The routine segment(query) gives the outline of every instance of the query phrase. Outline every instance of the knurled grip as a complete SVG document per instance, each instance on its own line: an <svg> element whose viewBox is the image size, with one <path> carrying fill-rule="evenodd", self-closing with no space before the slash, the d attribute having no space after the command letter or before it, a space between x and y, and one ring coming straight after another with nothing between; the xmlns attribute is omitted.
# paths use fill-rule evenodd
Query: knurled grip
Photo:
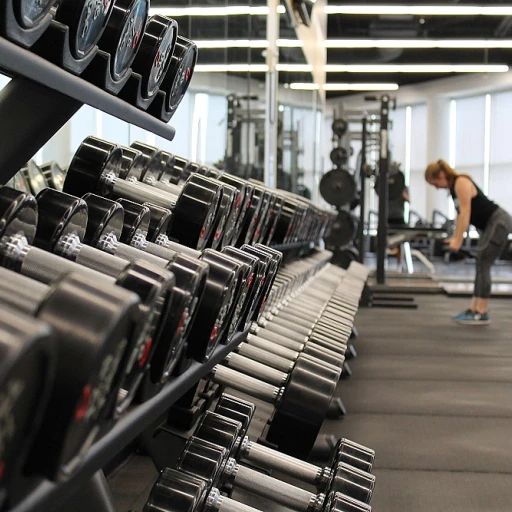
<svg viewBox="0 0 512 512"><path fill-rule="evenodd" d="M161 258L152 254L140 250L125 244L119 242L115 249L115 256L122 259L126 260L132 263L136 263L138 261L144 261L151 264L161 268L166 268L169 262L169 261Z"/></svg>
<svg viewBox="0 0 512 512"><path fill-rule="evenodd" d="M237 465L234 475L234 480L235 486L246 490L261 496L268 497L270 493L272 501L280 504L299 512L308 512L312 503L316 501L316 495L308 491L268 476L243 466Z"/></svg>
<svg viewBox="0 0 512 512"><path fill-rule="evenodd" d="M82 245L75 261L81 265L113 277L119 276L129 264L129 262L125 260L99 250L90 246Z"/></svg>
<svg viewBox="0 0 512 512"><path fill-rule="evenodd" d="M276 386L283 386L286 382L287 378L287 374L236 353L230 353L225 360L225 364L229 367L255 377Z"/></svg>
<svg viewBox="0 0 512 512"><path fill-rule="evenodd" d="M260 464L266 468L279 471L284 474L294 477L301 481L312 485L316 485L321 477L322 469L314 465L253 442L250 442L245 445L247 447L240 453L244 459L253 463Z"/></svg>
<svg viewBox="0 0 512 512"><path fill-rule="evenodd" d="M114 284L115 280L108 276L97 272L82 265L65 259L35 247L31 247L27 252L21 266L21 273L38 281L48 284L52 283L70 272L75 272L95 280L100 279L104 282L110 282Z"/></svg>
<svg viewBox="0 0 512 512"><path fill-rule="evenodd" d="M238 353L242 355L264 364L282 372L290 372L294 365L292 361L295 360L282 358L272 352L247 343L242 343L237 349ZM289 351L293 354L297 354L292 351ZM273 345L270 342L269 345Z"/></svg>

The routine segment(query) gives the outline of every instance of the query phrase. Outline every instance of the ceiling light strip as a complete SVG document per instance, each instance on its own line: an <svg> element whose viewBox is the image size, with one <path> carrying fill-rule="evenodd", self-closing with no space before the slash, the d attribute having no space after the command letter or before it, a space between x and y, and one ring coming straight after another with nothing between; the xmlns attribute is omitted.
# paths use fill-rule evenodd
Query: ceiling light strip
<svg viewBox="0 0 512 512"><path fill-rule="evenodd" d="M414 64L400 64L394 65L390 64L380 65L341 65L329 64L324 67L326 72L368 73L498 73L507 72L509 69L507 65L453 64L424 64L418 65Z"/></svg>
<svg viewBox="0 0 512 512"><path fill-rule="evenodd" d="M329 83L323 85L323 90L326 91L395 91L399 89L398 84L388 83ZM291 83L289 87L294 90L319 90L319 85L315 83Z"/></svg>
<svg viewBox="0 0 512 512"><path fill-rule="evenodd" d="M256 6L254 7L241 5L239 6L231 6L213 7L209 6L199 7L158 7L150 8L150 15L158 14L172 17L195 16L229 16L254 15L267 16L269 12L269 8L266 6ZM277 9L277 13L285 13L286 11L284 6L280 5Z"/></svg>
<svg viewBox="0 0 512 512"><path fill-rule="evenodd" d="M508 65L489 65L471 64L449 65L440 64L436 65L420 64L422 65L403 64L393 65L389 64L383 65L341 65L329 64L324 66L324 70L328 73L421 73L429 74L432 73L493 73L508 72ZM269 67L265 64L241 64L197 64L194 71L198 72L267 72ZM283 72L312 72L312 66L305 64L277 64L277 70Z"/></svg>
<svg viewBox="0 0 512 512"><path fill-rule="evenodd" d="M221 39L217 40L194 40L199 49L215 49L238 48L244 48L263 49L268 48L269 45L268 40L226 40ZM302 41L290 39L278 39L277 43L279 47L302 47L303 45Z"/></svg>
<svg viewBox="0 0 512 512"><path fill-rule="evenodd" d="M352 39L338 39L340 40L331 39L324 42L325 48L350 48L355 49L359 48L363 49L368 48L410 48L429 49L433 48L460 49L481 49L502 48L507 49L512 48L512 40L439 40L417 39L374 40Z"/></svg>
<svg viewBox="0 0 512 512"><path fill-rule="evenodd" d="M492 6L462 5L455 5L451 6L445 5L329 5L325 7L324 12L328 14L363 15L406 15L429 16L512 16L512 7Z"/></svg>

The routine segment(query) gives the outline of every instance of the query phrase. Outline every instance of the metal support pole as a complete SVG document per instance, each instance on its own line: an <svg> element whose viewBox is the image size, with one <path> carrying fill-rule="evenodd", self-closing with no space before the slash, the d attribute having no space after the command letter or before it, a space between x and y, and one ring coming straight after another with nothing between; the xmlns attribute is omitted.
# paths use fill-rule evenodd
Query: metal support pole
<svg viewBox="0 0 512 512"><path fill-rule="evenodd" d="M359 251L359 262L364 264L365 248L365 236L364 232L365 226L366 192L366 179L365 168L367 160L366 156L367 146L367 118L363 116L362 123L361 156L359 174L360 172L360 220L358 229Z"/></svg>
<svg viewBox="0 0 512 512"><path fill-rule="evenodd" d="M278 74L277 67L279 56L277 42L279 35L279 14L277 11L279 4L279 0L267 0L269 11L267 18L267 39L269 43L266 58L268 69L266 76L266 109L265 132L265 152L264 181L267 186L275 189L277 170L277 143L278 101L277 95L278 89Z"/></svg>
<svg viewBox="0 0 512 512"><path fill-rule="evenodd" d="M387 246L388 197L388 186L389 154L388 125L389 117L389 104L390 100L389 96L385 95L381 98L380 148L379 169L380 188L379 186L379 215L377 239L377 284L385 284L385 266Z"/></svg>
<svg viewBox="0 0 512 512"><path fill-rule="evenodd" d="M0 141L0 183L6 183L79 109L84 104L59 92L24 78L16 77L0 92Z"/></svg>

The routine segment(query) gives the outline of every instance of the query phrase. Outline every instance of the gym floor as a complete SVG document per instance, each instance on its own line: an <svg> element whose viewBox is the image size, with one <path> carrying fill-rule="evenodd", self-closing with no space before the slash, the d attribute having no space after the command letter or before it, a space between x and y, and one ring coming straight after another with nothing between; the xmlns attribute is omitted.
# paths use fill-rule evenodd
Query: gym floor
<svg viewBox="0 0 512 512"><path fill-rule="evenodd" d="M374 448L377 453L374 472L378 479L372 505L375 512L404 512L413 508L417 512L510 512L512 497L512 338L512 303L504 299L492 300L492 325L485 327L470 327L453 324L449 317L467 306L467 300L449 298L444 295L417 295L418 310L382 309L361 309L356 320L360 336L355 345L360 356L351 361L352 379L340 382L337 392L349 412L343 420L325 420L323 433L351 439ZM131 508L141 509L157 474L150 460L144 457L137 457L111 480L117 510L124 512ZM266 512L282 512L285 508L248 496L250 504Z"/></svg>
<svg viewBox="0 0 512 512"><path fill-rule="evenodd" d="M356 345L359 357L351 362L353 379L340 382L338 392L349 413L342 422L326 420L323 433L346 437L373 447L377 453L374 473L378 477L372 505L375 511L400 512L413 509L417 512L436 512L442 510L452 512L506 512L511 510L512 486L512 342L510 334L512 330L511 302L503 299L493 300L491 313L492 325L485 327L460 326L451 322L450 315L467 308L467 300L448 298L442 295L415 297L420 308L411 311L399 310L360 309L357 320L360 337Z"/></svg>

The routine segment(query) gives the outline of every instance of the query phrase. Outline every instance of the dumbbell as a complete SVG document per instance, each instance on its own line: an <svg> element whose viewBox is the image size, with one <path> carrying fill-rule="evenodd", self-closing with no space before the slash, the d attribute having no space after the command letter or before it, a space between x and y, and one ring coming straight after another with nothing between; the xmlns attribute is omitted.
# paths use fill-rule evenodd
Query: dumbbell
<svg viewBox="0 0 512 512"><path fill-rule="evenodd" d="M131 335L137 321L138 298L134 293L75 274L70 274L48 286L0 267L0 303L21 311L49 324L57 334L57 354L55 380L40 428L27 463L29 473L40 472L51 478L66 479L73 474L94 440L111 424L117 396L129 363L129 357L133 349Z"/></svg>
<svg viewBox="0 0 512 512"><path fill-rule="evenodd" d="M282 462L276 460L272 463L279 465L279 471L316 486L323 484L326 480L329 468L333 468L339 463L343 462L364 472L371 474L375 457L375 450L342 438L337 441L332 451L333 455L328 468L319 468L296 458L291 458L283 453L271 450ZM223 392L219 398L215 407L214 413L241 423L243 432L247 432L256 408L255 404L246 400ZM253 453L244 454L243 457L259 457L255 450ZM254 445L267 451L268 448L259 444ZM293 466L287 463L295 460ZM199 423L195 432L199 432Z"/></svg>
<svg viewBox="0 0 512 512"><path fill-rule="evenodd" d="M130 147L120 146L123 153L120 178L136 183L142 183L177 196L181 194L183 186L174 185L165 177L168 173L168 167L173 165L174 157L168 153L164 154L156 148L147 145L136 141ZM227 221L230 220L232 212L237 204L239 190L226 184L216 183L221 187L222 193L213 223L212 232L205 247L217 248L222 240ZM194 181L204 184L209 183L210 179L198 176L194 177Z"/></svg>
<svg viewBox="0 0 512 512"><path fill-rule="evenodd" d="M371 451L367 448L345 439L339 441L335 449L334 463L329 467L322 468L256 443L251 442L246 435L243 425L237 420L207 411L203 416L195 430L193 436L204 440L227 449L231 457L239 461L248 462L267 470L278 471L307 484L315 486L318 492L328 495L332 492L340 492L365 503L370 503L375 483L374 476L343 461L346 457L352 461L356 460L354 453L366 457ZM363 460L356 461L364 465ZM347 451L349 456L344 455Z"/></svg>
<svg viewBox="0 0 512 512"><path fill-rule="evenodd" d="M215 256L219 257L219 253L212 251L204 253L173 242L167 241L165 247L147 241L151 211L144 206L125 200L120 200L117 202L125 208L125 223L120 240L138 249L166 259L173 254L181 254L193 261L198 261L205 257L213 258ZM256 267L258 263L258 278L262 279L265 275L265 269L260 267L258 259L234 248L227 247L222 250L223 256L220 261L225 265L233 259L237 261L241 274L239 281L238 288L235 293L239 300L233 302L233 311L227 314L232 318L227 328L225 338L230 339L251 304L250 300L252 296L249 292L253 289ZM102 198L103 202L108 201Z"/></svg>
<svg viewBox="0 0 512 512"><path fill-rule="evenodd" d="M120 204L105 198L91 194L86 194L83 199L87 206L89 214L83 241L98 250L88 259L94 259L97 265L103 265L103 260L109 255L133 262L146 261L158 267L175 271L179 275L184 274L182 282L184 288L190 292L184 309L180 307L171 324L177 328L173 346L183 349L182 319L185 318L185 332L190 327L188 333L192 340L187 347L187 355L201 362L208 359L219 341L226 326L227 315L235 297L239 268L230 268L227 263L222 267L208 249L200 262L184 258L176 253L151 244L154 250L158 250L159 256L138 249L149 249L141 232L137 234L137 248L119 242L124 226L124 210ZM76 237L71 242L67 234L64 243L65 250L58 253L76 260L84 250L89 255L92 250L88 245L80 244ZM40 204L44 201L47 211L53 211L52 205L60 201L78 200L78 198L54 191L49 191L37 197ZM173 352L174 358L166 357L165 360L175 365L181 353ZM195 315L201 316L201 323L189 323L189 317ZM160 379L167 378L173 368L168 368ZM63 221L57 221L51 228L60 227ZM58 244L52 244L48 249L59 249ZM41 237L41 243L48 243L48 237Z"/></svg>
<svg viewBox="0 0 512 512"><path fill-rule="evenodd" d="M122 179L128 179L132 178L159 189L177 195L181 194L182 185L171 183L171 174L174 168L175 160L174 155L161 151L154 147L140 142L133 142L129 148L121 146L123 152ZM232 238L236 219L239 215L242 204L245 200L246 188L244 184L236 187L221 181L222 194L211 235L206 247L216 248ZM138 159L137 151L141 153L142 158Z"/></svg>
<svg viewBox="0 0 512 512"><path fill-rule="evenodd" d="M310 512L324 512L327 501L325 494L316 494L269 476L239 464L230 455L229 450L222 447L195 437L191 437L186 444L175 469L192 476L202 478L222 487L227 485L246 490L297 511Z"/></svg>
<svg viewBox="0 0 512 512"><path fill-rule="evenodd" d="M173 333L168 332L167 316L173 293L174 277L171 273L142 262L131 265L128 261L102 254L101 265L96 264L84 251L82 256L83 262L93 268L65 259L34 246L30 245L36 237L38 228L37 203L34 197L7 187L1 187L0 192L0 265L49 285L70 272L78 273L94 282L117 285L137 294L141 301L137 317L137 324L132 333L134 350L130 356L131 368L125 376L121 389L117 406L117 413L121 414L131 401L150 360L154 349L161 341L168 343L172 338ZM46 243L50 240L60 240L62 233L76 234L84 231L83 218L86 213L83 202L78 202L75 209L66 210L67 215L61 215L56 206L54 213L57 218L63 220L54 231L44 229L45 222L55 218L50 215L41 215L39 233ZM101 272L93 269L98 268Z"/></svg>
<svg viewBox="0 0 512 512"><path fill-rule="evenodd" d="M233 231L230 235L226 227L226 235L223 241L224 245L235 243L248 215L255 212L249 212L249 207L257 208L258 202L261 202L261 198L254 198L254 186L248 181L224 172L217 172L213 173L211 171L206 173L222 182L233 186L239 190L242 199L236 217ZM197 166L192 162L178 156L174 156L173 169L168 173L163 173L160 181L166 182L177 185L184 183L187 178L192 174Z"/></svg>
<svg viewBox="0 0 512 512"><path fill-rule="evenodd" d="M220 494L220 490L213 486L211 482L171 468L165 468L160 474L151 491L143 510L145 512L263 512Z"/></svg>
<svg viewBox="0 0 512 512"><path fill-rule="evenodd" d="M56 334L49 324L22 313L18 310L2 307L0 313L0 425L3 425L0 437L0 459L2 463L2 478L0 478L0 507L7 505L12 486L16 484L17 478L25 463L29 448L38 430L53 387L57 357L57 349Z"/></svg>
<svg viewBox="0 0 512 512"><path fill-rule="evenodd" d="M173 219L169 229L170 235L185 245L199 249L205 248L214 225L214 221L221 195L221 187L210 180L206 181L199 176L193 176L186 182L178 196L165 192L144 184L127 181L120 178L123 155L122 149L112 143L93 137L88 137L82 143L75 154L68 169L63 191L75 196L81 196L88 192L95 193L113 199L125 198L139 203L152 203L173 210Z"/></svg>
<svg viewBox="0 0 512 512"><path fill-rule="evenodd" d="M245 218L240 231L236 245L248 244L258 242L260 242L259 237L261 233L262 224L266 219L271 197L270 191L256 183L252 182L254 189L253 195Z"/></svg>
<svg viewBox="0 0 512 512"><path fill-rule="evenodd" d="M339 369L302 353L296 360L292 370L288 375L284 386L276 386L233 370L223 365L216 365L207 377L214 382L237 390L274 405L275 409L271 423L267 433L267 440L278 446L280 450L300 458L307 457L313 446L326 414L333 396L341 373ZM290 430L294 432L294 436L289 435Z"/></svg>

